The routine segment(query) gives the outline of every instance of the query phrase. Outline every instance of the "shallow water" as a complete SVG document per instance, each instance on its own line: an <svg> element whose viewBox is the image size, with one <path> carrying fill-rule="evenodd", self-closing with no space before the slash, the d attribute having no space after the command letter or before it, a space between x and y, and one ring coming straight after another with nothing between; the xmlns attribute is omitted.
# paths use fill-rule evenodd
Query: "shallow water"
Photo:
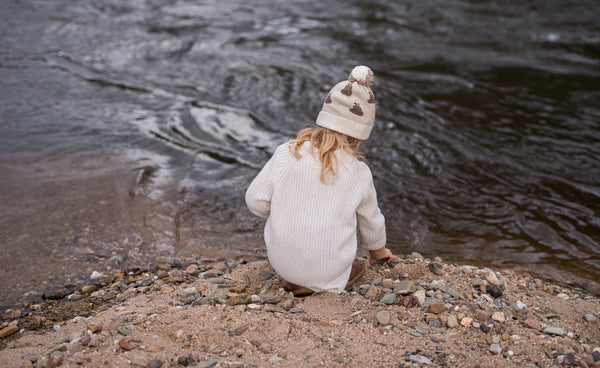
<svg viewBox="0 0 600 368"><path fill-rule="evenodd" d="M54 282L78 282L101 262L121 256L113 265L120 268L137 252L151 256L172 248L178 254L222 256L265 256L261 236L263 223L246 211L243 192L275 147L315 120L326 92L358 63L374 69L378 113L374 132L364 145L388 228L389 245L395 253L419 252L457 262L517 268L560 280L584 283L599 279L600 265L600 38L600 6L594 1L519 2L431 1L315 2L139 0L127 1L8 0L0 16L0 241L2 245L0 297L4 306Z"/></svg>

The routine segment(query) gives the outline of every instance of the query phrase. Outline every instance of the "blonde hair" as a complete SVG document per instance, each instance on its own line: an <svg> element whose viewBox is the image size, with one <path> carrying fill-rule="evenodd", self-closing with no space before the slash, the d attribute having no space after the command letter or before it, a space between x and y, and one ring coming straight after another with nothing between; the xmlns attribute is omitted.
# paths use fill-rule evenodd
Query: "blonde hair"
<svg viewBox="0 0 600 368"><path fill-rule="evenodd" d="M313 149L312 152L313 156L318 159L321 165L320 181L324 184L328 184L333 183L338 171L338 159L335 153L338 150L342 150L358 159L362 159L363 157L359 150L360 145L362 141L360 140L332 130L320 126L307 128L300 131L295 139L290 141L290 152L299 160L302 156L299 152L300 148L304 142L310 142Z"/></svg>

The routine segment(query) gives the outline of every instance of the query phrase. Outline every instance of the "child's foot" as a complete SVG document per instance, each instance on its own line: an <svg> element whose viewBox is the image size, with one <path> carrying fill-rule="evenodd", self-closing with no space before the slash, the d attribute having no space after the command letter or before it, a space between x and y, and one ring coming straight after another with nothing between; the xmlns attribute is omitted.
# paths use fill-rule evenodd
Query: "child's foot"
<svg viewBox="0 0 600 368"><path fill-rule="evenodd" d="M351 273L349 277L349 280L346 286L347 287L351 286L352 285L365 273L365 269L361 262L357 261L354 261L352 265Z"/></svg>
<svg viewBox="0 0 600 368"><path fill-rule="evenodd" d="M300 297L309 295L313 293L313 290L312 290L308 288L296 285L286 281L286 280L282 279L281 284L283 288L287 291L291 291L292 292L294 296Z"/></svg>

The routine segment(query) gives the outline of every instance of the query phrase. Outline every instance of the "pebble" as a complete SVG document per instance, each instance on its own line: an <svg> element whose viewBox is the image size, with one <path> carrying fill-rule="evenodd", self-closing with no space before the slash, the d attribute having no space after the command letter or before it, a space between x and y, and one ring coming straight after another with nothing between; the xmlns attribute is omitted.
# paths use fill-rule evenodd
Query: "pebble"
<svg viewBox="0 0 600 368"><path fill-rule="evenodd" d="M447 319L447 326L450 328L454 328L458 326L458 321L456 316L454 315L449 315Z"/></svg>
<svg viewBox="0 0 600 368"><path fill-rule="evenodd" d="M481 309L477 309L475 312L475 316L478 320L482 322L486 322L491 316L491 313L487 311Z"/></svg>
<svg viewBox="0 0 600 368"><path fill-rule="evenodd" d="M431 360L428 358L422 355L416 354L410 354L412 355L408 355L408 360L419 364L429 365L432 364Z"/></svg>
<svg viewBox="0 0 600 368"><path fill-rule="evenodd" d="M428 265L429 270L433 273L437 275L443 275L443 264L438 262L430 262Z"/></svg>
<svg viewBox="0 0 600 368"><path fill-rule="evenodd" d="M89 294L99 289L97 285L86 285L80 289L80 292L83 294Z"/></svg>
<svg viewBox="0 0 600 368"><path fill-rule="evenodd" d="M17 332L19 329L17 325L12 325L14 326L9 326L4 328L1 330L0 331L0 338L4 338L13 334Z"/></svg>
<svg viewBox="0 0 600 368"><path fill-rule="evenodd" d="M393 290L394 293L400 295L407 295L415 292L416 291L416 287L414 282L410 280L401 280L395 287Z"/></svg>
<svg viewBox="0 0 600 368"><path fill-rule="evenodd" d="M53 331L55 332L59 332L61 329L60 325L54 325L53 327Z"/></svg>
<svg viewBox="0 0 600 368"><path fill-rule="evenodd" d="M119 346L123 349L127 351L130 351L134 349L134 347L132 344L125 340L119 340L118 343Z"/></svg>
<svg viewBox="0 0 600 368"><path fill-rule="evenodd" d="M444 312L445 310L445 308L443 304L441 303L433 303L428 306L427 311L430 313L436 314L437 315Z"/></svg>
<svg viewBox="0 0 600 368"><path fill-rule="evenodd" d="M221 277L212 277L206 280L209 281L207 282L214 284L223 284L225 283L225 279Z"/></svg>
<svg viewBox="0 0 600 368"><path fill-rule="evenodd" d="M472 325L473 321L473 318L469 317L465 317L461 319L460 323L463 327L467 327Z"/></svg>
<svg viewBox="0 0 600 368"><path fill-rule="evenodd" d="M480 326L481 331L485 332L483 333L488 333L491 329L490 327L483 323Z"/></svg>
<svg viewBox="0 0 600 368"><path fill-rule="evenodd" d="M163 361L159 359L154 359L150 361L147 366L149 368L161 368L163 364Z"/></svg>
<svg viewBox="0 0 600 368"><path fill-rule="evenodd" d="M390 314L388 311L379 311L376 315L377 322L381 325L383 325L384 326L389 324L391 319L391 315Z"/></svg>
<svg viewBox="0 0 600 368"><path fill-rule="evenodd" d="M593 323L597 321L596 317L592 314L586 314L584 317L584 319L588 322L589 322Z"/></svg>
<svg viewBox="0 0 600 368"><path fill-rule="evenodd" d="M419 305L423 305L425 303L426 295L424 290L418 290L414 293L413 297L414 296L418 299Z"/></svg>
<svg viewBox="0 0 600 368"><path fill-rule="evenodd" d="M496 355L501 353L502 352L502 348L500 344L491 344L489 348L489 350L491 353Z"/></svg>
<svg viewBox="0 0 600 368"><path fill-rule="evenodd" d="M97 271L93 271L89 278L91 280L89 281L96 282L101 281L105 276L101 273Z"/></svg>
<svg viewBox="0 0 600 368"><path fill-rule="evenodd" d="M120 325L117 330L118 333L124 336L127 336L132 335L132 332L129 330L121 326Z"/></svg>
<svg viewBox="0 0 600 368"><path fill-rule="evenodd" d="M496 312L491 315L492 320L493 320L500 323L504 323L505 321L505 316L503 312Z"/></svg>
<svg viewBox="0 0 600 368"><path fill-rule="evenodd" d="M380 301L380 302L385 304L390 305L394 304L394 303L396 299L396 294L392 293L384 295Z"/></svg>
<svg viewBox="0 0 600 368"><path fill-rule="evenodd" d="M482 292L486 293L495 298L500 298L503 294L502 290L497 286L493 285L481 285L480 288Z"/></svg>
<svg viewBox="0 0 600 368"><path fill-rule="evenodd" d="M259 271L259 277L260 277L264 280L268 280L274 277L275 275L275 274L267 270L262 269L260 270Z"/></svg>
<svg viewBox="0 0 600 368"><path fill-rule="evenodd" d="M533 320L528 318L524 321L523 322L524 327L530 328L533 329L540 331L542 330L542 327L538 323Z"/></svg>
<svg viewBox="0 0 600 368"><path fill-rule="evenodd" d="M93 333L99 332L102 331L103 327L101 324L87 324L86 328Z"/></svg>
<svg viewBox="0 0 600 368"><path fill-rule="evenodd" d="M500 284L495 272L491 270L489 270L486 276L486 279L490 285L499 286Z"/></svg>
<svg viewBox="0 0 600 368"><path fill-rule="evenodd" d="M565 336L565 332L562 328L556 327L546 327L543 331L543 333L551 335Z"/></svg>

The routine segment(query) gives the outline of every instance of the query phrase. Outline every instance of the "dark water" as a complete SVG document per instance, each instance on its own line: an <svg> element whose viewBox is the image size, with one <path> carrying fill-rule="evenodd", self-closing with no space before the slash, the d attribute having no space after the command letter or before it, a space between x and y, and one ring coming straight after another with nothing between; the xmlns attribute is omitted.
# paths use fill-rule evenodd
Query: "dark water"
<svg viewBox="0 0 600 368"><path fill-rule="evenodd" d="M125 266L129 262L158 255L263 256L262 222L248 213L243 200L244 190L276 146L314 121L326 92L356 65L367 64L374 70L378 112L375 130L364 146L387 221L389 246L400 255L414 251L456 262L516 268L559 280L591 285L600 273L600 7L597 1L369 1L229 1L137 0L133 1L5 0L0 15L0 304L7 305L52 283L81 282L92 269Z"/></svg>

